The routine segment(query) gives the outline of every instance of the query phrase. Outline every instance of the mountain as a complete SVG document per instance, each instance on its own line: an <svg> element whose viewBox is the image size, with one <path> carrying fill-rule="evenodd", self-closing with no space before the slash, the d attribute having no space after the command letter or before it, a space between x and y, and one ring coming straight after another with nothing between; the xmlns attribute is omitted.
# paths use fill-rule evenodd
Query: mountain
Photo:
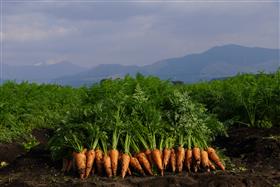
<svg viewBox="0 0 280 187"><path fill-rule="evenodd" d="M214 78L232 76L238 73L248 72L253 73L260 71L264 71L268 72L275 71L279 66L279 49L270 49L254 47L246 47L232 44L228 45L214 47L202 53L198 54L193 54L184 56L179 58L175 58L164 60L149 66L144 67L149 73L160 77L164 79L179 80L186 82L195 82L201 80L210 80Z"/></svg>
<svg viewBox="0 0 280 187"><path fill-rule="evenodd" d="M14 80L18 82L25 80L32 82L47 83L54 79L62 76L73 75L74 75L81 72L87 70L84 68L66 61L63 61L55 64L39 63L37 63L33 65L17 66L13 66L5 64L3 64L3 78L5 79Z"/></svg>
<svg viewBox="0 0 280 187"><path fill-rule="evenodd" d="M227 45L214 47L204 52L196 54L192 54L181 57L162 60L149 65L138 67L140 66L126 66L115 64L100 65L91 69L75 75L63 76L52 81L59 84L78 86L84 84L91 84L107 78L111 78L122 77L127 74L134 75L139 72L145 75L154 75L163 79L178 80L191 83L202 80L210 80L222 77L227 77L236 75L238 73L255 73L259 71L271 72L276 71L279 66L280 61L279 59L280 49L271 49L256 47L247 47L231 44Z"/></svg>
<svg viewBox="0 0 280 187"><path fill-rule="evenodd" d="M150 65L142 66L127 66L116 64L103 64L90 69L84 68L66 61L54 64L38 63L32 65L18 66L14 66L3 64L3 80L15 80L18 82L25 80L32 82L47 83L55 83L65 85L79 86L85 84L90 85L103 79L123 77L127 74L134 75L138 72L147 75L152 75L157 76L163 79L169 79L173 81L179 80L190 83L202 80L207 80L218 79L222 77L227 77L236 75L238 73L255 73L259 71L272 72L277 70L280 65L279 55L280 51L279 49L271 49L256 47L247 47L238 45L230 44L231 45L217 46L201 53L187 55L180 57L161 60Z"/></svg>

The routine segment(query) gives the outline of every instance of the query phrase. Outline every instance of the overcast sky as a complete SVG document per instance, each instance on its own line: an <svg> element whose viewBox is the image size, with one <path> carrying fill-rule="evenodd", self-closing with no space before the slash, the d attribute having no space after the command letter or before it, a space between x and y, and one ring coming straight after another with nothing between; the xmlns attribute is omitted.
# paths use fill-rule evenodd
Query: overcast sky
<svg viewBox="0 0 280 187"><path fill-rule="evenodd" d="M271 48L279 48L279 1L211 1L191 2L175 1L112 1L70 0L66 1L58 0L17 0L3 0L2 5L3 62L7 64L16 65L34 64L42 62L55 63L66 60L79 65L89 67L104 63L112 64L141 65L150 64L156 61L167 58L181 56L192 53L204 51L213 46L233 43L248 46L255 46Z"/></svg>

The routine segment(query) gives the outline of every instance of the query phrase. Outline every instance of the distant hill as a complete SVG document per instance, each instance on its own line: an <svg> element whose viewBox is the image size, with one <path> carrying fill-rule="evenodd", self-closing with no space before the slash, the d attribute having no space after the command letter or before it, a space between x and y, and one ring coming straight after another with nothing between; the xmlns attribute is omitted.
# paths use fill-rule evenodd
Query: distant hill
<svg viewBox="0 0 280 187"><path fill-rule="evenodd" d="M60 84L78 86L84 84L91 84L107 78L111 78L122 77L127 74L134 75L139 72L145 75L154 75L163 79L178 80L191 83L202 80L209 80L236 75L236 74L245 72L250 73L255 73L259 71L271 72L276 71L279 67L280 60L279 59L280 49L271 49L256 47L246 47L232 44L227 45L214 47L204 52L197 54L192 54L181 57L168 59L159 61L150 65L142 66L125 66L117 64L110 64L100 65L89 70L73 75L64 76L54 79L52 82Z"/></svg>
<svg viewBox="0 0 280 187"><path fill-rule="evenodd" d="M201 80L210 80L214 78L225 77L232 76L238 73L247 72L255 73L259 71L268 71L266 72L275 71L279 66L279 49L270 49L254 47L255 48L236 45L226 45L224 46L214 47L202 53L196 54L187 55L179 58L174 58L161 61L156 63L149 66L144 67L149 73L160 77L164 79L181 80L185 82L195 82Z"/></svg>
<svg viewBox="0 0 280 187"><path fill-rule="evenodd" d="M39 63L33 65L17 66L13 66L5 64L3 66L3 78L5 79L14 80L18 82L25 80L32 82L46 83L50 82L54 79L62 76L73 75L86 70L85 68L79 66L66 61L64 61L55 64Z"/></svg>

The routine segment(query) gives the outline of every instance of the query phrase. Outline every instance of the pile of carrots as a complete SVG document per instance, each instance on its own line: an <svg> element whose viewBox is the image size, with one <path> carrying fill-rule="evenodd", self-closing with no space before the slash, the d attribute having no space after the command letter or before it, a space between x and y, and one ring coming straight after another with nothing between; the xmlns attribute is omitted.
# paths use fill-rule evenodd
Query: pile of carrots
<svg viewBox="0 0 280 187"><path fill-rule="evenodd" d="M87 178L92 174L111 177L119 175L124 178L127 175L164 175L164 172L176 172L180 173L184 170L191 172L206 171L208 172L217 168L225 169L218 155L214 149L210 147L211 143L218 134L223 135L225 131L223 124L218 121L213 115L207 113L206 109L202 105L193 102L186 92L183 92L166 81L162 81L154 77L144 77L139 75L134 78L128 76L123 79L111 80L106 80L95 86L86 94L85 103L83 107L78 109L66 116L64 120L54 134L49 143L50 149L53 159L63 159L63 171L68 172L71 170L79 174L81 179Z"/></svg>
<svg viewBox="0 0 280 187"><path fill-rule="evenodd" d="M188 172L194 172L203 171L210 172L210 170L216 170L216 166L224 172L225 168L214 148L210 147L206 149L201 149L196 147L191 149L185 149L181 146L176 149L172 148L173 149L165 148L162 152L158 149L150 150L146 150L132 155L120 152L117 150L110 150L107 156L101 149L91 150L83 149L81 153L73 152L73 159L68 159L64 158L62 172L68 172L71 170L78 172L80 179L85 179L92 175L96 174L100 176L104 176L111 177L119 175L123 178L127 175L132 175L134 172L141 176L150 175L159 175L163 176L165 171L181 173L184 169ZM155 170L153 170L153 166L157 166Z"/></svg>

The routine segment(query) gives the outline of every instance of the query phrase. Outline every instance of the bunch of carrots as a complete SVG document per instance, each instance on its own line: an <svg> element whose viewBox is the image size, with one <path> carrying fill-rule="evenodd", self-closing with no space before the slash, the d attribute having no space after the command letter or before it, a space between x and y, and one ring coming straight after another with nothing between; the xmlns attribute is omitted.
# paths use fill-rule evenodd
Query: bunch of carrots
<svg viewBox="0 0 280 187"><path fill-rule="evenodd" d="M132 175L133 172L143 176L150 175L162 175L163 177L165 171L181 173L184 169L188 172L194 172L203 171L210 172L210 170L216 170L216 166L224 172L225 168L222 162L214 148L210 147L203 149L196 147L190 149L180 146L176 148L172 148L166 147L162 150L158 149L148 149L140 151L135 141L132 140L130 135L127 134L125 138L124 150L120 151L116 149L112 149L107 152L106 148L103 150L99 147L92 149L83 148L80 152L73 152L72 159L64 158L62 172L68 172L71 170L78 172L80 179L85 179L92 175L96 174L100 176L114 177L119 175L123 178L127 175ZM130 152L130 148L134 149L133 153Z"/></svg>
<svg viewBox="0 0 280 187"><path fill-rule="evenodd" d="M216 151L210 146L212 141L217 134L223 134L224 130L223 125L212 116L207 113L204 107L197 103L193 103L187 93L181 92L168 83L155 78L138 76L134 79L130 77L123 79L104 81L95 87L88 93L88 97L85 101L84 109L69 115L66 119L56 131L55 135L51 139L49 143L53 158L59 159L63 159L63 171L68 172L71 170L77 172L82 180L94 174L101 176L115 177L119 175L123 178L127 175L163 175L167 171L181 173L184 169L188 172L209 171L217 169L226 170Z"/></svg>

